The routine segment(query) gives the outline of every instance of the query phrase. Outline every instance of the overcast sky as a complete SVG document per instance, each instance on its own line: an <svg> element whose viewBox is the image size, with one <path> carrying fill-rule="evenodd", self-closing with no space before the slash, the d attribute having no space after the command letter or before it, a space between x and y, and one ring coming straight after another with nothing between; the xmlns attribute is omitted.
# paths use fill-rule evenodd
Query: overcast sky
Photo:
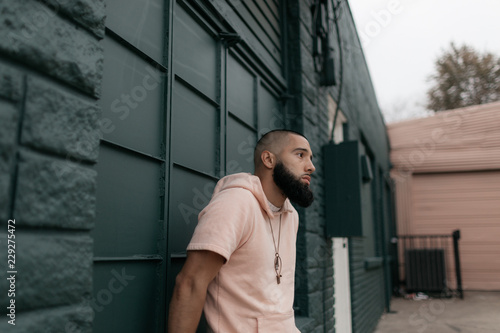
<svg viewBox="0 0 500 333"><path fill-rule="evenodd" d="M482 52L488 51L500 56L500 0L348 0L360 37L380 106L388 123L411 118L421 117L430 113L425 108L426 90L433 85L427 79L433 73L435 59L453 42L458 45L465 43Z"/></svg>

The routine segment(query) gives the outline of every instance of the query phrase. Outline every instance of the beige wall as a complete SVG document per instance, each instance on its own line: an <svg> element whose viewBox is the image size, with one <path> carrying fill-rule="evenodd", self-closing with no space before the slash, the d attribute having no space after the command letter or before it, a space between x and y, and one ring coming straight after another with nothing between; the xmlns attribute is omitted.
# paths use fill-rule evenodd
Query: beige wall
<svg viewBox="0 0 500 333"><path fill-rule="evenodd" d="M389 125L388 130L392 148L391 161L394 166L391 174L396 184L396 203L398 234L449 234L456 229L460 229L462 236L460 243L463 286L465 290L500 290L500 103L493 103L485 105L461 109L439 113L432 117Z"/></svg>

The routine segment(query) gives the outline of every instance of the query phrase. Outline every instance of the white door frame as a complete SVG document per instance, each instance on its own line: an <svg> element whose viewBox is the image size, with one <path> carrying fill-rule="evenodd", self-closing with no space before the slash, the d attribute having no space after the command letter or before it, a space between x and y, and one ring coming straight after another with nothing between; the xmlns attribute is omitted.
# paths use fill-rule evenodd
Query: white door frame
<svg viewBox="0 0 500 333"><path fill-rule="evenodd" d="M332 238L334 274L334 295L335 299L334 306L335 332L342 333L352 333L352 327L351 303L350 284L349 262L348 243L348 238L336 238Z"/></svg>

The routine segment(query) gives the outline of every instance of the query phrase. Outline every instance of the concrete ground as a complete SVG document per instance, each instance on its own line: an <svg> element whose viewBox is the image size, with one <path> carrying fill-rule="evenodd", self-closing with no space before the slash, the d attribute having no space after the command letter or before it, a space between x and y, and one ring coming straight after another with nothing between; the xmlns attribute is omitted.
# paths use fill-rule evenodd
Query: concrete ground
<svg viewBox="0 0 500 333"><path fill-rule="evenodd" d="M391 304L391 310L397 313L386 313L382 316L374 333L491 333L495 332L500 333L500 292L469 292L465 291L463 300L459 298L418 300L410 300L402 298L393 298Z"/></svg>

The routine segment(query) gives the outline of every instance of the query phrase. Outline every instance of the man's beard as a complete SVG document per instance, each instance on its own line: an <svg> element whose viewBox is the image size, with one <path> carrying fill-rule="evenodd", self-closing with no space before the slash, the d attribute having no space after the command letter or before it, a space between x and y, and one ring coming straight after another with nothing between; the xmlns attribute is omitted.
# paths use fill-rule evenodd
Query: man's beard
<svg viewBox="0 0 500 333"><path fill-rule="evenodd" d="M280 161L278 161L275 167L273 175L273 179L277 186L282 190L284 195L290 199L293 202L303 207L307 207L311 205L314 200L314 196L308 185L302 182L300 178L293 175L291 171Z"/></svg>

